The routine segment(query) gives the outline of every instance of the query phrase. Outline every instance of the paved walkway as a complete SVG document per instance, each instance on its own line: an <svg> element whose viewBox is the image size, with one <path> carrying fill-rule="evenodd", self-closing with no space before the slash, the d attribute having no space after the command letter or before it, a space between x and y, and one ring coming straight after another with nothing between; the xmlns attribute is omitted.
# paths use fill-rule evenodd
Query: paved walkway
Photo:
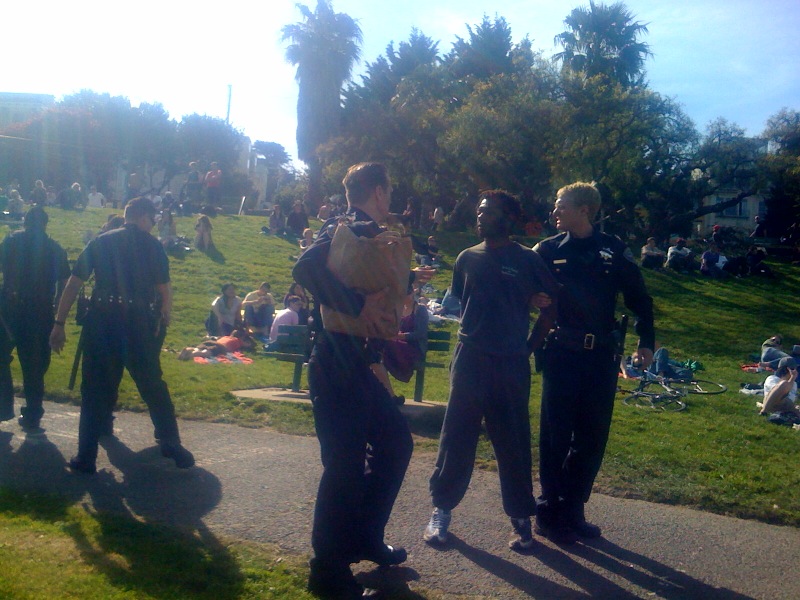
<svg viewBox="0 0 800 600"><path fill-rule="evenodd" d="M410 557L405 566L380 573L367 562L359 566L365 583L376 582L400 589L437 590L446 598L628 599L651 598L726 600L800 598L800 530L739 520L682 508L595 495L587 508L588 516L604 526L604 539L564 548L542 541L531 556L518 555L506 549L511 530L501 510L496 473L476 472L464 503L454 512L451 543L443 551L430 548L420 540L430 509L426 484L436 456L420 452L414 456L387 532L388 541L407 547ZM161 457L153 441L152 426L146 414L119 412L115 424L116 437L103 442L96 476L71 475L65 463L76 451L78 408L46 402L45 433L25 436L14 421L0 424L0 485L62 494L70 501L84 501L98 508L128 513L142 519L196 529L209 539L222 535L278 545L286 551L302 556L309 555L310 524L320 467L317 439L284 435L267 430L201 422L180 422L184 444L196 454L197 467L186 471L176 469L171 461Z"/></svg>

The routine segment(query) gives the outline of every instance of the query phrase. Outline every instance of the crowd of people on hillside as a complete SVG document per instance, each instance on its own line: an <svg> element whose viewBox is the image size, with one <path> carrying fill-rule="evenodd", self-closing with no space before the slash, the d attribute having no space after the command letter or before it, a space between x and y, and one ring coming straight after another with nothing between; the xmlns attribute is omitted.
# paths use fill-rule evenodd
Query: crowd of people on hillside
<svg viewBox="0 0 800 600"><path fill-rule="evenodd" d="M657 245L657 240L653 237L649 237L640 252L641 267L658 271L666 269L683 274L698 273L710 279L720 280L732 277L737 278L748 276L775 277L773 270L765 263L767 252L763 246L750 245L745 252L734 256L727 256L724 252L722 238L718 234L720 230L719 226L715 226L712 235L708 241L698 241L688 242L685 238L676 237L666 252Z"/></svg>

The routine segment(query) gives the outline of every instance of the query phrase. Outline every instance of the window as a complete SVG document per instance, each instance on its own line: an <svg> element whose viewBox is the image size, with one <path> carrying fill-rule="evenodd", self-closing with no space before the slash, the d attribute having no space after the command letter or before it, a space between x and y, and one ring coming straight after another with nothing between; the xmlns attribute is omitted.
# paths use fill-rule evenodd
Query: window
<svg viewBox="0 0 800 600"><path fill-rule="evenodd" d="M749 218L748 202L743 201L734 206L726 208L722 211L722 215L726 217L739 218ZM722 202L729 199L725 198L717 198L717 202Z"/></svg>

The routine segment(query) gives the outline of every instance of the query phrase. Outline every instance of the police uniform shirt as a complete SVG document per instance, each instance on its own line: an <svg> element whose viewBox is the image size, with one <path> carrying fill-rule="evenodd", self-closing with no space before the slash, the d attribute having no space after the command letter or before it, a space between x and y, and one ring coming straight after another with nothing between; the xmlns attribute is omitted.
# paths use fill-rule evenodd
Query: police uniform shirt
<svg viewBox="0 0 800 600"><path fill-rule="evenodd" d="M451 294L461 299L462 313L458 335L461 342L491 354L506 355L528 354L526 342L530 321L530 299L537 293L543 291L555 297L558 285L539 256L527 248L515 242L492 249L483 242L461 252L454 263Z"/></svg>
<svg viewBox="0 0 800 600"><path fill-rule="evenodd" d="M29 307L38 306L52 308L57 283L68 278L70 271L66 253L60 245L44 233L36 233L27 230L16 232L6 238L0 246L0 263L3 273L3 296L5 300L24 304Z"/></svg>
<svg viewBox="0 0 800 600"><path fill-rule="evenodd" d="M94 295L98 297L109 297L124 302L149 303L156 299L155 286L170 282L169 261L162 245L156 238L132 224L126 224L121 228L110 231L95 238L80 255L73 269L73 275L86 282L94 271L95 281Z"/></svg>
<svg viewBox="0 0 800 600"><path fill-rule="evenodd" d="M642 275L630 251L620 239L594 230L592 236L585 238L574 238L568 233L563 233L540 242L534 249L543 259L563 288L559 296L556 324L586 333L606 335L614 329L617 294L622 291L625 305L637 315L636 331L640 338L640 346L653 349L654 345L654 333L652 300L646 290Z"/></svg>

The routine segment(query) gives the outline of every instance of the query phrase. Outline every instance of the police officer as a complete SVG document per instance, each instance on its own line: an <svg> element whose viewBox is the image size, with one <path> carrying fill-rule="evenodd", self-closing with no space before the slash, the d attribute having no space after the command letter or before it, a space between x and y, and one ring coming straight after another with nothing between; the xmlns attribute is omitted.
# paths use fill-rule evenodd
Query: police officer
<svg viewBox="0 0 800 600"><path fill-rule="evenodd" d="M79 256L58 307L56 318L50 337L51 348L60 353L65 341L64 322L81 286L94 273L95 283L83 331L82 400L79 430L78 455L68 463L75 472L95 473L99 436L111 431L112 414L124 368L128 370L149 410L162 455L173 459L179 468L189 468L195 463L192 454L181 445L173 404L161 371L160 358L161 347L170 318L172 299L168 260L162 245L150 233L155 223L155 207L149 199L138 197L126 205L124 226L101 235L94 239Z"/></svg>
<svg viewBox="0 0 800 600"><path fill-rule="evenodd" d="M323 471L316 503L312 535L313 550L308 587L312 593L325 598L362 598L362 589L350 571L350 563L369 560L385 566L405 562L407 551L384 544L384 530L403 480L413 447L410 431L395 401L371 371L370 366L376 360L374 350L366 338L322 329L319 333L307 368L316 429L321 448ZM354 316L376 330L390 317L381 306L382 292L366 295L344 286L328 268L327 261L337 217L324 223L317 241L300 257L293 270L293 278L312 293L317 303ZM358 236L372 238L383 231L378 224L388 216L392 188L384 164L362 163L350 167L343 181L348 202L347 220L352 231Z"/></svg>
<svg viewBox="0 0 800 600"><path fill-rule="evenodd" d="M618 293L622 292L625 305L637 315L636 331L639 336L638 350L632 355L646 366L651 363L654 340L653 307L641 274L630 251L619 238L602 233L592 225L601 203L600 193L590 184L578 182L559 189L552 217L560 234L542 241L535 248L563 287L558 297L555 327L548 338L543 353L543 384L540 426L540 476L542 493L537 502L536 532L560 543L572 543L580 537L593 538L602 535L599 527L585 520L584 509L603 458L610 428L618 374L617 337L615 333L615 309Z"/></svg>
<svg viewBox="0 0 800 600"><path fill-rule="evenodd" d="M43 412L44 377L50 363L51 353L48 337L53 324L54 304L64 287L70 272L66 253L61 246L46 234L48 215L41 206L34 206L24 216L24 231L16 232L6 238L0 246L0 267L4 275L2 292L0 296L0 312L2 319L0 326L0 421L14 419L14 406L13 385L10 367L12 360L12 350L16 346L22 372L26 406L22 408L19 423L25 430L38 429Z"/></svg>

